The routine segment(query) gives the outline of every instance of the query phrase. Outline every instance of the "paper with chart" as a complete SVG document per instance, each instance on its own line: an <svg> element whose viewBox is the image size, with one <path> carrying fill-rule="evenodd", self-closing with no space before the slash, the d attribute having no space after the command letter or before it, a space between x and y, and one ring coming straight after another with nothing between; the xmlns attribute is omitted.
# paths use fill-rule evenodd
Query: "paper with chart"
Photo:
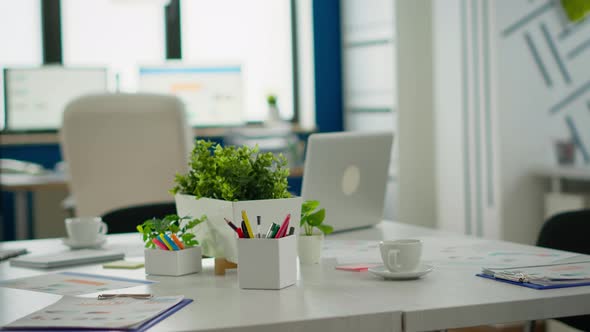
<svg viewBox="0 0 590 332"><path fill-rule="evenodd" d="M101 275L71 272L60 272L24 278L0 281L0 287L20 289L62 295L77 295L88 294L112 290L152 284L155 281L121 278Z"/></svg>
<svg viewBox="0 0 590 332"><path fill-rule="evenodd" d="M562 264L539 266L504 268L484 268L483 272L488 274L501 273L521 273L525 275L530 279L542 279L555 281L581 280L586 279L590 281L590 261L583 262Z"/></svg>
<svg viewBox="0 0 590 332"><path fill-rule="evenodd" d="M129 298L116 298L108 300L98 300L94 298L86 298L65 296L53 304L4 326L6 328L39 328L43 327L60 328L96 328L101 329L126 328L132 328L157 316L182 301L183 296L176 296L156 297L145 300Z"/></svg>

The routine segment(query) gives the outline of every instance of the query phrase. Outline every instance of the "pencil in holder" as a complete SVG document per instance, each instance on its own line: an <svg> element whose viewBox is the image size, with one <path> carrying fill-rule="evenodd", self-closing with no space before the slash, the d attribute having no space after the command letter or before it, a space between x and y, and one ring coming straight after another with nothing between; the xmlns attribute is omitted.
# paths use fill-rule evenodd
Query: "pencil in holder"
<svg viewBox="0 0 590 332"><path fill-rule="evenodd" d="M259 238L249 239L242 238L238 239L238 273L239 287L243 289L281 289L287 287L296 283L297 275L297 259L296 236L292 235L276 239L263 239Z"/></svg>
<svg viewBox="0 0 590 332"><path fill-rule="evenodd" d="M145 248L145 266L146 274L168 276L178 276L200 272L202 269L202 265L201 246L195 246L180 250L173 251Z"/></svg>

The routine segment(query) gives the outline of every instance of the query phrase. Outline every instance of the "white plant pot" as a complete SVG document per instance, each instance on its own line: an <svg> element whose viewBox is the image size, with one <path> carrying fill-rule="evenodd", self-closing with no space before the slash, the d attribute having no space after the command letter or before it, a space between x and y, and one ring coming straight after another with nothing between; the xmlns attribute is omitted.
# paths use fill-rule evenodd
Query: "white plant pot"
<svg viewBox="0 0 590 332"><path fill-rule="evenodd" d="M282 199L239 201L235 202L206 198L197 199L191 195L176 194L175 198L177 213L180 217L189 216L197 219L206 214L207 221L198 225L193 230L205 256L224 258L231 262L238 263L237 234L225 222L224 218L231 220L238 228L242 221L241 211L246 210L252 228L256 233L256 217L261 215L261 223L260 232L264 234L273 222L281 224L287 215L291 214L289 226L295 227L295 233L298 235L302 201L301 197Z"/></svg>
<svg viewBox="0 0 590 332"><path fill-rule="evenodd" d="M154 275L177 276L200 272L202 269L202 255L200 246L196 246L185 249L176 251L170 251L159 249L154 249L146 248L144 252L145 254L145 266L146 274Z"/></svg>
<svg viewBox="0 0 590 332"><path fill-rule="evenodd" d="M298 240L298 251L300 263L306 265L316 264L320 263L321 251L324 236L321 234L315 234L310 236L306 236L301 233Z"/></svg>

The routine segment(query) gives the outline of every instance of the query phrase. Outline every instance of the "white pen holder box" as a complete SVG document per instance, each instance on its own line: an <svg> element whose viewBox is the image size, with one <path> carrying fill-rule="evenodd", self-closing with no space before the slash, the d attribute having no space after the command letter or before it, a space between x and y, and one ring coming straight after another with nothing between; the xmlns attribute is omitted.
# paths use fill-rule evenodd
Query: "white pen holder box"
<svg viewBox="0 0 590 332"><path fill-rule="evenodd" d="M239 287L243 289L281 289L296 283L297 277L297 243L295 235L289 236L277 239L238 239L238 273Z"/></svg>
<svg viewBox="0 0 590 332"><path fill-rule="evenodd" d="M202 268L201 246L195 246L186 249L174 251L170 251L159 249L145 249L145 267L146 273L151 275L174 276L178 276L200 272Z"/></svg>

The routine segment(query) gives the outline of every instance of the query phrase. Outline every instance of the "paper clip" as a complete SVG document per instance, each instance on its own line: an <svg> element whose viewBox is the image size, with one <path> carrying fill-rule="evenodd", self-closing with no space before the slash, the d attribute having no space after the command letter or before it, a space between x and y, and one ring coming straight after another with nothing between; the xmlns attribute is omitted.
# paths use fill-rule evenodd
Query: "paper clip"
<svg viewBox="0 0 590 332"><path fill-rule="evenodd" d="M106 300L116 298L125 298L144 299L149 299L153 297L153 295L151 294L101 294L96 298L99 300Z"/></svg>
<svg viewBox="0 0 590 332"><path fill-rule="evenodd" d="M529 280L528 276L526 274L519 272L496 272L498 273L494 273L494 278L501 279L518 282L523 283L528 282Z"/></svg>

